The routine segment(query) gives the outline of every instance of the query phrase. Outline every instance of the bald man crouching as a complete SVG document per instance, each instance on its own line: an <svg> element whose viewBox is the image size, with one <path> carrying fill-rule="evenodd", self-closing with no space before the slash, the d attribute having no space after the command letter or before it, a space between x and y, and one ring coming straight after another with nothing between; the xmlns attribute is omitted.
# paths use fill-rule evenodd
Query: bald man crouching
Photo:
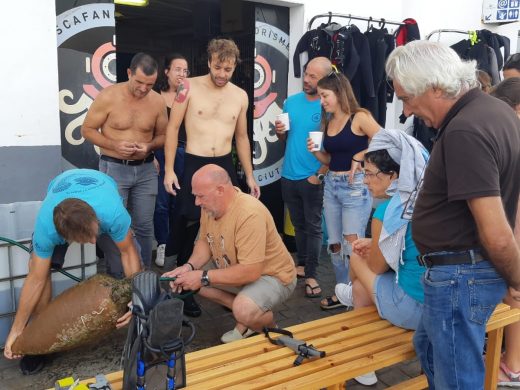
<svg viewBox="0 0 520 390"><path fill-rule="evenodd" d="M274 326L273 308L288 299L296 285L296 269L292 258L281 240L269 211L259 200L243 193L233 185L226 171L217 165L209 164L198 170L192 177L192 190L197 206L201 207L200 233L192 254L187 263L163 275L177 278L172 284L173 289L196 290L200 288L200 295L231 309L237 323L235 328L221 336L221 342L226 343L245 338L266 326L270 327Z"/></svg>

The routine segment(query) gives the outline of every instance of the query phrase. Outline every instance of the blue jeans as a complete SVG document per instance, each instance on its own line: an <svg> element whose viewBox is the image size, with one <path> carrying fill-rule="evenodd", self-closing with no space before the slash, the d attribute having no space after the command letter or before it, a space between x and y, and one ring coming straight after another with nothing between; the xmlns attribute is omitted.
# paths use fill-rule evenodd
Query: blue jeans
<svg viewBox="0 0 520 390"><path fill-rule="evenodd" d="M154 218L154 234L158 245L165 244L167 243L169 235L169 223L170 219L173 215L176 203L176 197L167 193L164 187L164 182L165 170L164 172L165 160L164 149L160 149L155 152L155 156L159 164L160 169L159 170L158 191L155 205ZM184 171L184 159L185 149L184 145L179 145L176 152L174 167L175 174L176 174L180 183L182 180L182 175Z"/></svg>
<svg viewBox="0 0 520 390"><path fill-rule="evenodd" d="M152 162L136 166L131 166L103 160L99 160L99 170L113 178L117 182L119 193L131 217L132 225L131 225L141 249L141 257L145 267L150 269L151 263L153 236L153 216L157 191L158 174Z"/></svg>
<svg viewBox="0 0 520 390"><path fill-rule="evenodd" d="M436 266L427 269L424 275L424 295L423 318L415 334L414 341L416 351L421 361L422 368L427 376L430 389L471 390L483 389L485 370L482 354L484 345L486 324L496 306L503 298L506 292L506 284L489 261L482 261L475 264Z"/></svg>
<svg viewBox="0 0 520 390"><path fill-rule="evenodd" d="M309 183L307 179L297 180L290 180L282 177L281 181L282 197L288 208L291 219L295 229L295 239L297 251L297 265L304 265L306 278L316 278L318 262L322 244L322 235L321 220L323 196L323 185L317 185Z"/></svg>
<svg viewBox="0 0 520 390"><path fill-rule="evenodd" d="M357 235L359 239L365 237L366 227L370 216L372 200L369 192L365 184L363 184L363 174L359 173L355 174L353 183L349 183L349 176L342 174L336 174L329 171L325 178L324 195L324 213L328 236L328 252L331 257L337 283L346 283L350 280L349 275L349 261L352 250L351 244L343 237L347 235ZM333 252L330 246L334 244L340 244L340 248L337 252Z"/></svg>

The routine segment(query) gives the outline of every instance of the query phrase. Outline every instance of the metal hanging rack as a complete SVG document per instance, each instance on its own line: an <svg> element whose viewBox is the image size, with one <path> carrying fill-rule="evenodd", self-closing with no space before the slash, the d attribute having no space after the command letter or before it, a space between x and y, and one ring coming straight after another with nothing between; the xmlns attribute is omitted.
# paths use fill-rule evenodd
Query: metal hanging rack
<svg viewBox="0 0 520 390"><path fill-rule="evenodd" d="M321 18L328 18L328 23L331 23L332 17L346 18L350 20L358 20L370 22L379 23L380 27L382 27L386 24L389 24L401 26L405 24L403 22L399 22L388 20L384 18L379 19L375 19L371 17L366 17L356 16L349 14L342 14L338 13L328 12L329 13L316 15L312 17L308 24L308 30L311 30L312 25L315 20Z"/></svg>
<svg viewBox="0 0 520 390"><path fill-rule="evenodd" d="M471 30L467 30L451 29L438 29L431 32L426 36L426 40L429 40L431 36L438 33L440 38L440 34L445 32L454 33L458 33L467 35L471 33Z"/></svg>

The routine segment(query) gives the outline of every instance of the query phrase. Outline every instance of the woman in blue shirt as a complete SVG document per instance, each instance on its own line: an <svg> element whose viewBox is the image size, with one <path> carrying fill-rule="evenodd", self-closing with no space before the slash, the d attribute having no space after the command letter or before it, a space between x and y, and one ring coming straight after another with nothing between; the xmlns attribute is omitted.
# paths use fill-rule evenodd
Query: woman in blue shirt
<svg viewBox="0 0 520 390"><path fill-rule="evenodd" d="M418 252L411 236L411 226L406 216L413 208L413 203L428 155L417 141L398 130L381 130L374 138L373 142L381 147L388 144L388 148L373 150L372 143L365 155L364 181L373 197L385 200L376 207L372 222L372 239L358 239L353 244L353 254L351 258L352 284L337 284L336 294L342 304L360 307L375 304L381 317L388 320L397 326L409 329L416 329L421 318L423 297L421 280L424 269L417 261ZM403 160L406 165L406 178L399 181L403 168ZM391 245L385 245L383 237L387 238ZM389 148L394 156L389 153Z"/></svg>
<svg viewBox="0 0 520 390"><path fill-rule="evenodd" d="M418 141L398 130L386 130L382 129L374 137L364 158L364 181L373 197L384 200L376 207L371 224L372 237L355 240L350 261L352 284L339 283L334 290L339 301L348 306L361 307L375 304L381 317L400 327L416 330L421 320L424 296L421 282L424 269L417 261L418 252L412 238L410 221L414 202L428 156L427 152ZM374 384L378 379L373 372L363 375L363 384Z"/></svg>

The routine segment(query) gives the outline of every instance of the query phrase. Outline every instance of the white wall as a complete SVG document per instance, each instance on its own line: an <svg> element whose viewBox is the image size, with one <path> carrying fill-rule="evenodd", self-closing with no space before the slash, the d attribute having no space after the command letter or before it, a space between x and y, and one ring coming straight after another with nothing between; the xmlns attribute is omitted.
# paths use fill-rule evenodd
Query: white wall
<svg viewBox="0 0 520 390"><path fill-rule="evenodd" d="M2 104L0 104L0 146L29 146L60 145L60 133L58 95L58 72L57 64L55 0L33 0L29 1L5 1L2 21L0 28L2 59L0 63L0 73L2 77Z"/></svg>

